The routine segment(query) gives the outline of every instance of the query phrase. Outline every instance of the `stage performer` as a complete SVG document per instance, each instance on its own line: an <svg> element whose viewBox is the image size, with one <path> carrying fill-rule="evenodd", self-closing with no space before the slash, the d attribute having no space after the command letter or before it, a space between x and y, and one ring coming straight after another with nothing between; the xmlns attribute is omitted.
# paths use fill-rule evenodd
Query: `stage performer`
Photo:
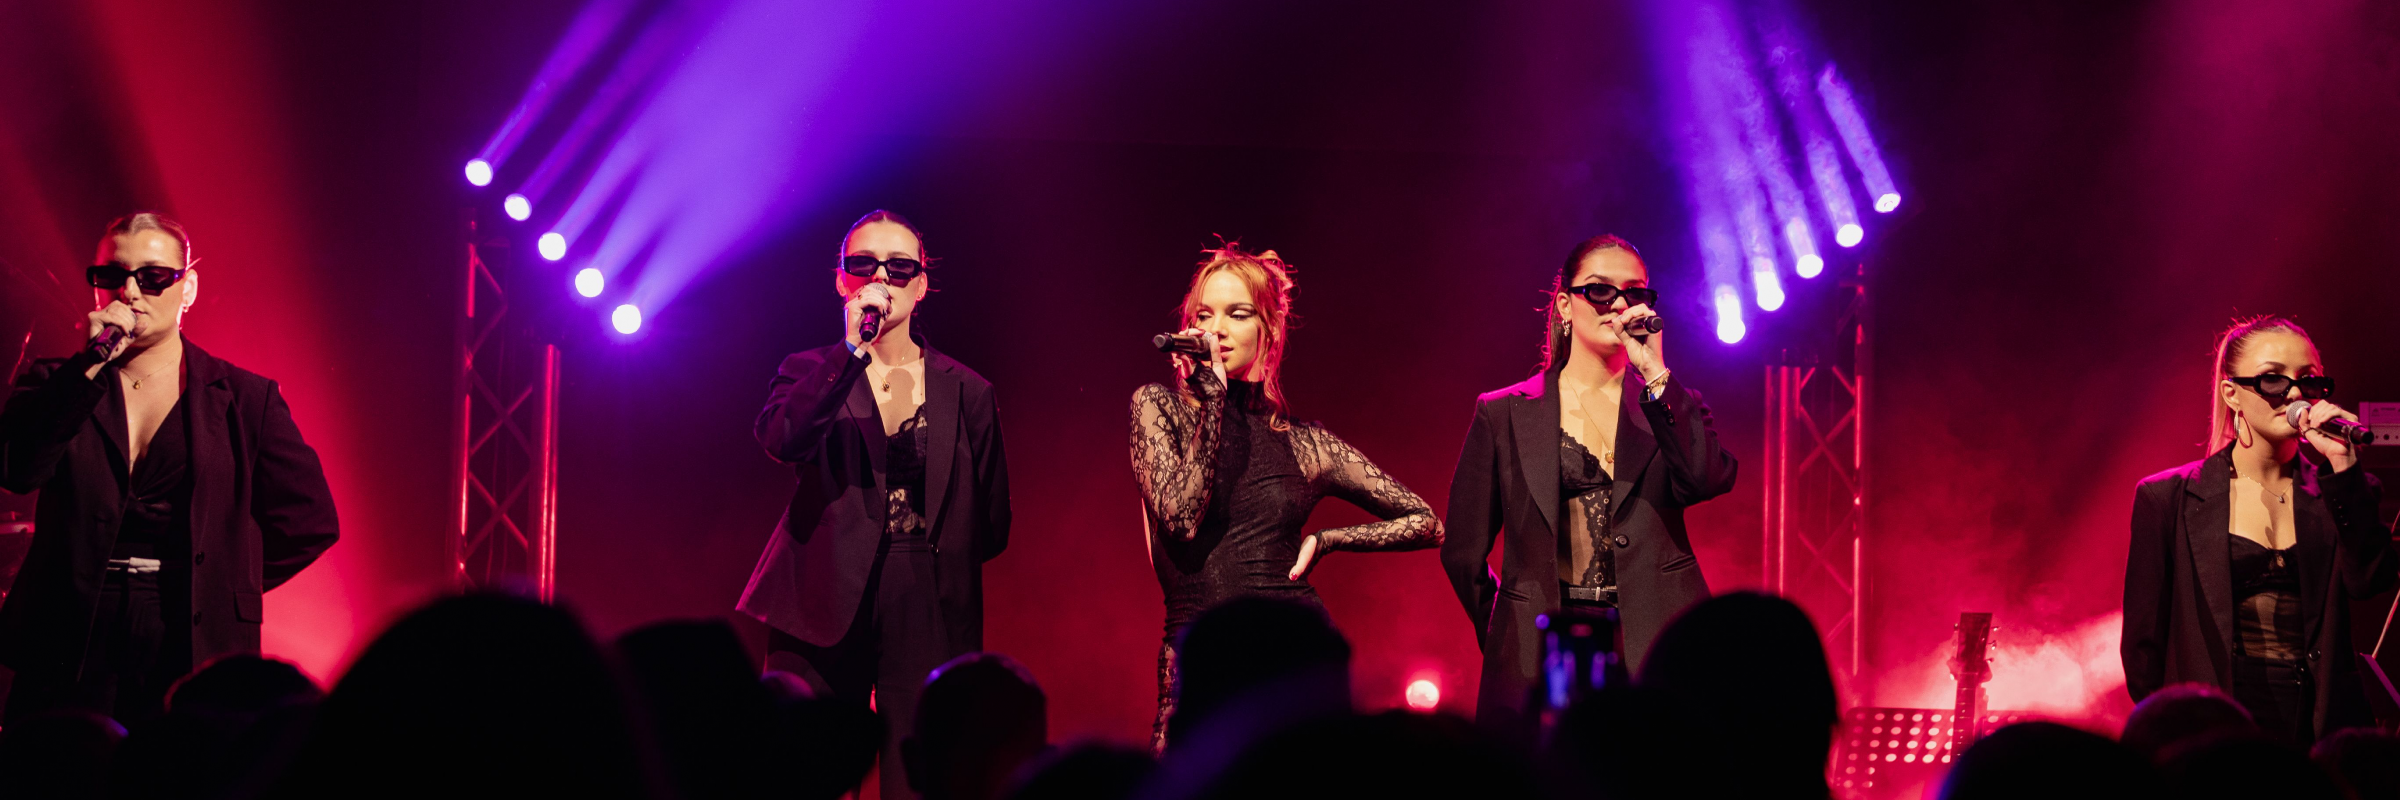
<svg viewBox="0 0 2400 800"><path fill-rule="evenodd" d="M2373 725L2349 618L2350 603L2391 589L2398 568L2389 527L2378 519L2380 483L2359 464L2359 446L2316 429L2330 420L2357 419L2328 400L2335 387L2314 344L2296 321L2270 314L2239 321L2219 337L2213 362L2208 457L2146 478L2135 489L2125 587L2121 653L2130 695L2137 701L2170 684L2195 681L2225 689L2241 702L2269 735L2304 745L2344 727ZM2310 403L2298 427L2284 413L2295 402Z"/></svg>
<svg viewBox="0 0 2400 800"><path fill-rule="evenodd" d="M833 287L844 302L843 341L789 355L782 362L753 433L772 458L795 467L799 483L737 606L770 627L768 668L799 674L820 695L873 704L889 728L880 769L883 797L906 797L908 786L896 745L908 732L927 673L955 656L983 649L981 566L1006 548L1011 522L1008 475L996 395L990 381L928 345L914 322L930 290L929 260L920 230L898 214L878 209L856 221L842 241Z"/></svg>
<svg viewBox="0 0 2400 800"><path fill-rule="evenodd" d="M1291 326L1293 282L1289 266L1271 250L1256 255L1231 244L1206 252L1181 303L1181 336L1197 341L1199 354L1169 356L1179 380L1142 386L1132 398L1130 446L1134 471L1144 507L1150 557L1166 603L1163 641L1158 661L1159 704L1153 730L1153 748L1164 750L1175 709L1176 641L1184 627L1204 609L1236 596L1267 595L1318 603L1307 576L1325 554L1335 550L1398 551L1438 546L1442 527L1423 500L1318 423L1293 421L1282 387L1281 362ZM1320 499L1331 494L1376 515L1381 521L1304 533L1303 525Z"/></svg>
<svg viewBox="0 0 2400 800"><path fill-rule="evenodd" d="M1675 614L1710 594L1684 527L1685 508L1728 492L1736 482L1737 462L1719 443L1701 396L1675 377L1663 359L1663 332L1629 331L1628 324L1652 317L1659 296L1635 247L1614 235L1602 235L1577 244L1568 255L1545 303L1545 362L1541 371L1518 384L1479 396L1451 486L1443 559L1446 572L1475 629L1484 656L1478 722L1512 739L1530 741L1539 718L1530 694L1541 666L1542 641L1536 617L1570 605L1618 610L1626 667L1635 671L1653 639ZM1497 579L1488 567L1489 552L1504 534L1507 541Z"/></svg>
<svg viewBox="0 0 2400 800"><path fill-rule="evenodd" d="M154 212L114 220L99 243L96 265L85 270L96 308L83 319L89 347L68 359L40 362L19 379L0 420L0 486L18 494L39 490L35 538L0 615L0 660L16 672L6 711L7 725L51 709L76 708L107 714L130 726L158 716L172 682L213 657L260 650L263 595L312 563L338 539L337 513L316 453L304 440L276 383L211 355L183 336L181 326L200 290L190 239L180 224Z"/></svg>

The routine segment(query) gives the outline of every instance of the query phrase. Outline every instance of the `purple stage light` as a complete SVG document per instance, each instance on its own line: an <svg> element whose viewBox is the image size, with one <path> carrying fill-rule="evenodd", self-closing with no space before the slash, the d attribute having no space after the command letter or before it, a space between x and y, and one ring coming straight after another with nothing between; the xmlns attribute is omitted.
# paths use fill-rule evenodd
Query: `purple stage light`
<svg viewBox="0 0 2400 800"><path fill-rule="evenodd" d="M1824 263L1813 240L1813 236L1805 219L1792 218L1785 221L1784 232L1787 245L1795 255L1795 270L1801 278L1813 278L1821 274Z"/></svg>
<svg viewBox="0 0 2400 800"><path fill-rule="evenodd" d="M1746 326L1742 319L1741 303L1735 288L1729 285L1720 285L1715 288L1716 334L1720 341L1727 344L1739 343L1746 334Z"/></svg>
<svg viewBox="0 0 2400 800"><path fill-rule="evenodd" d="M530 216L531 212L530 201L522 194L512 193L506 197L503 203L503 209L509 218L519 221L526 221Z"/></svg>
<svg viewBox="0 0 2400 800"><path fill-rule="evenodd" d="M1875 142L1848 86L1840 78L1830 63L1817 75L1817 89L1825 110L1837 129L1870 195L1877 198L1875 207L1878 212L1888 213L1899 205L1899 195Z"/></svg>
<svg viewBox="0 0 2400 800"><path fill-rule="evenodd" d="M587 267L576 274L573 281L574 289L582 296L588 298L597 297L605 289L605 277L597 268Z"/></svg>
<svg viewBox="0 0 2400 800"><path fill-rule="evenodd" d="M623 24L635 7L635 0L596 0L585 5L557 43L519 101L482 151L487 159L506 162L535 125L544 117L557 95L590 61Z"/></svg>
<svg viewBox="0 0 2400 800"><path fill-rule="evenodd" d="M1751 273L1756 303L1761 310L1769 312L1778 310L1783 304L1786 298L1776 268L1776 263L1770 258L1754 258L1751 262Z"/></svg>
<svg viewBox="0 0 2400 800"><path fill-rule="evenodd" d="M493 171L490 163L483 159L475 158L466 163L464 171L466 178L470 184L480 187L488 185L493 180Z"/></svg>
<svg viewBox="0 0 2400 800"><path fill-rule="evenodd" d="M1839 245L1846 248L1855 246L1863 240L1863 228L1855 223L1842 225L1836 233L1836 240Z"/></svg>
<svg viewBox="0 0 2400 800"><path fill-rule="evenodd" d="M615 308L611 316L611 321L614 328L619 334L631 334L637 332L642 324L642 313L637 306L630 304L623 304Z"/></svg>
<svg viewBox="0 0 2400 800"><path fill-rule="evenodd" d="M549 232L542 235L537 241L537 248L541 256L547 260L558 261L564 257L567 245L565 237L557 232Z"/></svg>

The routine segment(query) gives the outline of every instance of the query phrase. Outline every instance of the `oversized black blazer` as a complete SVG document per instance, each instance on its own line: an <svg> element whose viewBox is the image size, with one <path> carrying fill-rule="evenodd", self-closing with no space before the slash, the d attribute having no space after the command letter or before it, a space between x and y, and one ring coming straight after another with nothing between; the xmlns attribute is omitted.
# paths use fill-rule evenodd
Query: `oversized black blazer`
<svg viewBox="0 0 2400 800"><path fill-rule="evenodd" d="M1527 702L1541 664L1541 636L1535 618L1560 607L1556 533L1563 506L1560 476L1561 427L1556 375L1545 373L1479 397L1452 482L1445 522L1448 535L1441 549L1445 570L1476 631L1484 657L1478 712L1480 722L1497 730L1525 733L1537 718ZM1710 594L1690 544L1683 517L1684 508L1730 491L1736 480L1737 462L1719 443L1700 395L1670 377L1660 399L1622 404L1617 433L1617 470L1609 510L1613 532L1626 538L1614 553L1627 666L1637 670L1652 640L1675 614ZM1501 570L1496 577L1488 567L1489 551L1504 536Z"/></svg>
<svg viewBox="0 0 2400 800"><path fill-rule="evenodd" d="M2235 627L2231 564L2230 445L2213 456L2144 478L2136 488L2126 573L2121 653L2129 693L2137 702L2167 685L2195 681L2231 690ZM2300 583L2309 670L2315 675L2314 722L2317 737L2342 728L2375 724L2364 691L2351 634L2349 603L2391 589L2399 566L2391 540L2392 531L2377 519L2380 484L2360 466L2330 474L2303 457L2293 483L2295 538L2291 553Z"/></svg>
<svg viewBox="0 0 2400 800"><path fill-rule="evenodd" d="M338 517L317 453L305 442L275 382L214 357L187 339L184 344L186 391L181 401L190 424L192 665L225 654L254 652L260 649L263 595L310 565L339 538ZM122 414L109 413L107 384L117 379L113 365L86 380L89 361L42 362L20 378L0 418L0 487L19 494L38 490L35 538L0 615L0 661L20 672L78 670L85 652L108 559L119 531L127 493L127 423Z"/></svg>
<svg viewBox="0 0 2400 800"><path fill-rule="evenodd" d="M884 532L887 501L883 424L871 388L862 379L868 361L839 343L787 356L772 382L768 402L755 422L754 435L772 458L794 466L799 482L736 608L787 634L818 646L832 646L845 636L864 596ZM981 565L1006 549L1011 522L1007 468L995 391L987 380L919 340L925 362L928 436L926 503L942 611L953 652L982 649Z"/></svg>

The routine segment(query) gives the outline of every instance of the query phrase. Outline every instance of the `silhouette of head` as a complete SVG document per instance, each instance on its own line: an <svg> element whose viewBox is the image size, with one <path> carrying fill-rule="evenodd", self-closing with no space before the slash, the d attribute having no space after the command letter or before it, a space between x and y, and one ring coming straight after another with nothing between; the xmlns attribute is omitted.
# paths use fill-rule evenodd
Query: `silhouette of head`
<svg viewBox="0 0 2400 800"><path fill-rule="evenodd" d="M2165 775L2165 796L2186 800L2281 798L2289 800L2339 800L2345 796L2331 777L2317 767L2295 745L2256 734L2230 734L2173 747L2159 770Z"/></svg>
<svg viewBox="0 0 2400 800"><path fill-rule="evenodd" d="M766 796L789 782L784 775L754 767L788 755L770 751L773 697L732 628L721 620L660 622L621 635L616 645L679 795L686 800Z"/></svg>
<svg viewBox="0 0 2400 800"><path fill-rule="evenodd" d="M1983 737L1956 759L1941 791L1942 800L1988 800L2034 798L2045 800L2125 800L2157 797L2157 774L2137 753L2105 737L2056 723L2029 722L2005 726Z"/></svg>
<svg viewBox="0 0 2400 800"><path fill-rule="evenodd" d="M1029 672L1011 658L993 653L969 653L949 661L931 673L919 701L913 733L900 744L910 786L930 800L990 800L997 798L1020 766L1037 756L1047 744L1046 697Z"/></svg>
<svg viewBox="0 0 2400 800"><path fill-rule="evenodd" d="M2145 698L2129 716L2118 740L2152 762L2161 761L2179 744L2230 734L2256 733L2258 729L2249 713L2236 701L2222 690L2206 684L2186 683L2164 688Z"/></svg>
<svg viewBox="0 0 2400 800"><path fill-rule="evenodd" d="M1296 683L1309 685L1293 694L1348 708L1350 647L1319 606L1259 596L1229 600L1202 613L1186 629L1177 650L1177 707L1169 725L1170 743L1189 738L1185 735L1246 694L1272 688L1289 688Z"/></svg>
<svg viewBox="0 0 2400 800"><path fill-rule="evenodd" d="M285 796L529 797L631 798L653 796L659 787L653 755L634 728L626 694L598 646L568 612L529 599L497 594L473 594L439 600L405 617L371 643L327 697L309 739L277 794Z"/></svg>
<svg viewBox="0 0 2400 800"><path fill-rule="evenodd" d="M2311 750L2311 759L2354 798L2385 798L2400 797L2400 737L2375 729L2357 728L2339 731L2318 742Z"/></svg>
<svg viewBox="0 0 2400 800"><path fill-rule="evenodd" d="M1130 800L1157 769L1156 762L1148 751L1100 742L1085 742L1057 750L1037 759L1021 769L1019 782L1004 796L1010 800Z"/></svg>
<svg viewBox="0 0 2400 800"><path fill-rule="evenodd" d="M1637 684L1688 710L1686 718L1710 721L1721 751L1739 753L1740 769L1721 773L1724 778L1747 782L1751 791L1776 794L1824 792L1824 770L1838 716L1836 691L1819 634L1805 612L1787 600L1758 593L1738 592L1713 597L1687 609L1660 634L1641 665Z"/></svg>

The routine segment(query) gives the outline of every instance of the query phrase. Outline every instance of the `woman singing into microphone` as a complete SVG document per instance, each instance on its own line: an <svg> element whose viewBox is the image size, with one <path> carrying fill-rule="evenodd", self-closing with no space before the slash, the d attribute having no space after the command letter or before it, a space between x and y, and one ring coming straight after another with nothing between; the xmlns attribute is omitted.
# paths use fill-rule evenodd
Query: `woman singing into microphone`
<svg viewBox="0 0 2400 800"><path fill-rule="evenodd" d="M2238 321L2219 338L2213 363L2209 457L2143 479L2135 491L2127 569L2121 654L2130 695L2137 701L2170 684L2198 681L2225 689L2243 704L2269 735L2304 745L2340 728L2374 724L2362 686L2348 612L2349 603L2390 589L2397 571L2390 529L2377 518L2380 484L2360 466L2357 445L2317 430L2331 419L2356 420L2351 413L2327 401L2335 388L2311 339L2291 318L2269 315ZM2295 426L2290 412L2294 403L2308 403Z"/></svg>
<svg viewBox="0 0 2400 800"><path fill-rule="evenodd" d="M1737 463L1718 441L1700 396L1675 379L1663 360L1663 333L1631 327L1651 318L1659 293L1651 289L1646 266L1632 245L1610 234L1579 243L1566 258L1547 302L1545 366L1535 377L1479 398L1452 483L1442 562L1477 634L1485 656L1477 714L1482 725L1515 739L1531 740L1538 717L1528 699L1542 663L1538 616L1569 606L1618 609L1627 668L1637 668L1652 640L1674 615L1709 594L1685 531L1683 509L1731 490ZM1494 578L1486 560L1505 530L1501 574Z"/></svg>
<svg viewBox="0 0 2400 800"><path fill-rule="evenodd" d="M1153 732L1153 748L1164 749L1175 708L1176 642L1180 631L1203 609L1238 595L1271 595L1318 603L1306 578L1319 558L1333 550L1396 551L1438 546L1443 529L1425 502L1320 425L1292 420L1282 390L1280 366L1290 327L1293 284L1288 266L1271 251L1254 255L1228 243L1200 264L1180 308L1182 334L1198 341L1201 357L1171 356L1179 381L1145 385L1134 393L1130 442L1133 466L1145 508L1151 558L1167 607L1159 664L1159 704ZM1378 522L1306 533L1302 527L1319 500L1331 494L1380 517Z"/></svg>
<svg viewBox="0 0 2400 800"><path fill-rule="evenodd" d="M83 322L92 347L70 359L43 362L19 380L0 417L0 487L19 493L40 490L35 539L0 615L0 660L17 672L6 711L7 725L57 707L108 713L130 727L159 714L170 686L187 672L220 655L257 652L261 644L262 596L314 562L338 537L338 519L316 452L304 441L275 382L217 358L182 335L182 324L200 290L190 239L182 226L161 214L138 213L115 220L101 240L96 264L85 270L96 308Z"/></svg>
<svg viewBox="0 0 2400 800"><path fill-rule="evenodd" d="M833 286L844 301L844 340L787 356L771 384L769 400L755 422L754 436L774 459L795 466L799 483L737 606L770 627L768 667L801 675L819 694L865 705L872 699L889 731L880 769L883 797L910 797L897 745L908 734L921 687L930 671L955 656L982 649L983 617L980 567L1006 547L1011 521L1006 462L994 389L987 380L926 344L913 323L930 288L923 237L907 220L886 210L858 219L843 240Z"/></svg>

